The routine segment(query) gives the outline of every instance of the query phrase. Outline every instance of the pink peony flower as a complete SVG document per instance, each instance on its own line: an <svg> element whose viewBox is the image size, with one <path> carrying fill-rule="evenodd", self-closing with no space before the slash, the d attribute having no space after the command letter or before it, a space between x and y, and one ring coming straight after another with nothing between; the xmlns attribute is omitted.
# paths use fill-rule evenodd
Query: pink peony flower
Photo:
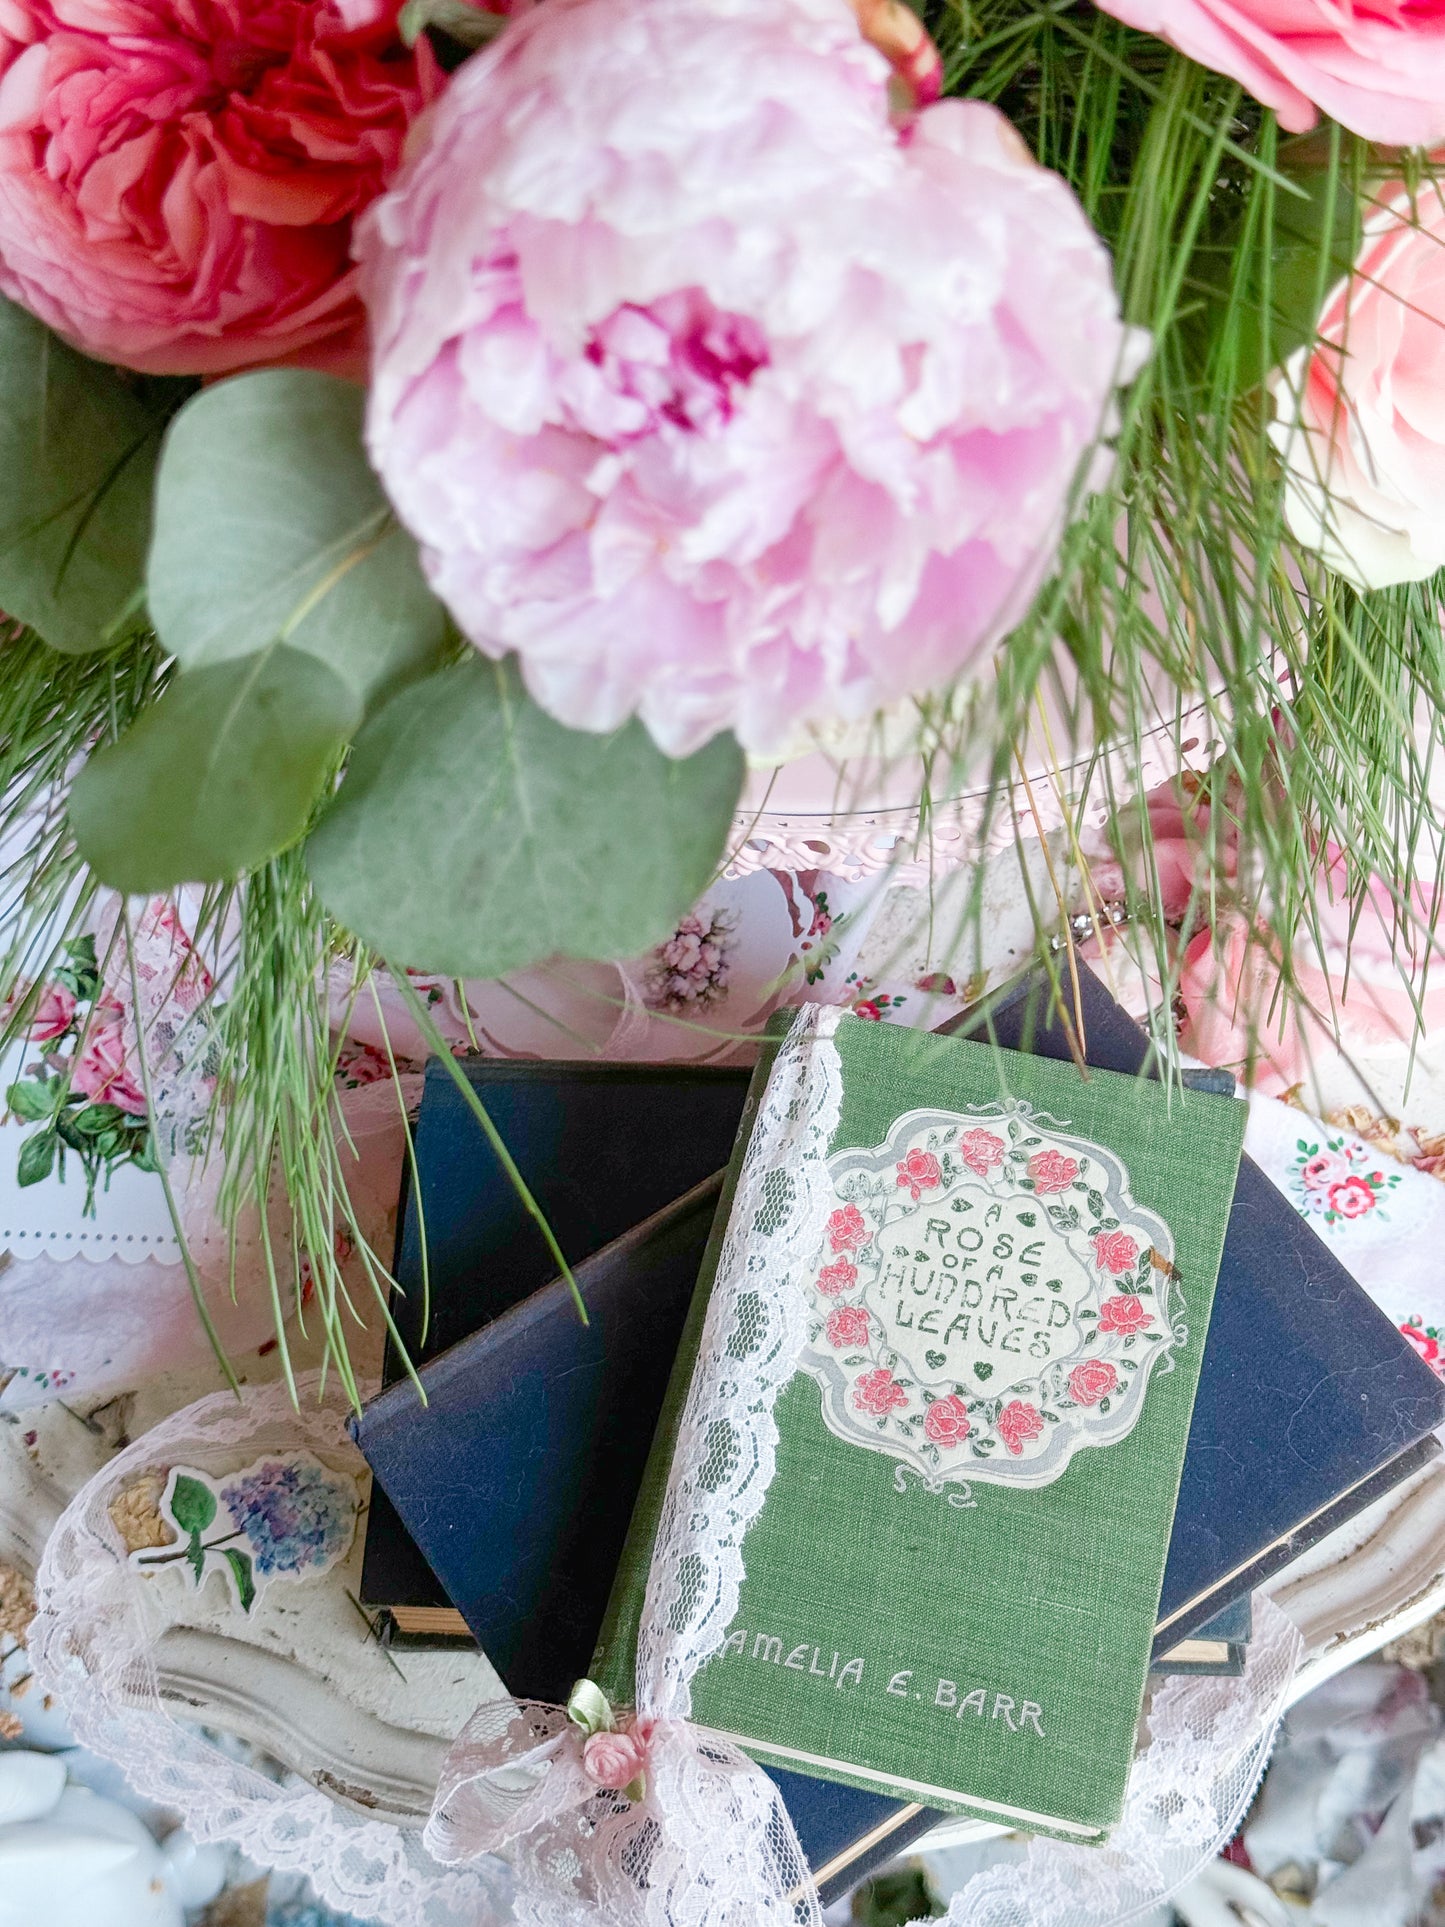
<svg viewBox="0 0 1445 1927"><path fill-rule="evenodd" d="M914 1147L896 1166L898 1188L908 1188L914 1202L920 1200L922 1190L935 1188L941 1183L941 1168L937 1157Z"/></svg>
<svg viewBox="0 0 1445 1927"><path fill-rule="evenodd" d="M950 1447L962 1443L970 1433L971 1427L965 1401L954 1393L936 1400L928 1407L924 1422L924 1431L927 1438L935 1444Z"/></svg>
<svg viewBox="0 0 1445 1927"><path fill-rule="evenodd" d="M35 1007L28 1034L33 1042L47 1042L63 1036L70 1028L76 1009L76 997L63 985L48 982L43 989Z"/></svg>
<svg viewBox="0 0 1445 1927"><path fill-rule="evenodd" d="M1002 1409L996 1422L999 1435L1009 1453L1014 1456L1021 1456L1025 1444L1038 1437L1044 1429L1044 1421L1036 1406L1014 1399Z"/></svg>
<svg viewBox="0 0 1445 1927"><path fill-rule="evenodd" d="M598 1731L586 1739L583 1749L583 1766L588 1778L601 1788L620 1791L626 1788L646 1770L647 1750L632 1731Z"/></svg>
<svg viewBox="0 0 1445 1927"><path fill-rule="evenodd" d="M1374 1210L1377 1205L1376 1192L1363 1176L1352 1175L1329 1187L1327 1194L1328 1209L1346 1219L1359 1218Z"/></svg>
<svg viewBox="0 0 1445 1927"><path fill-rule="evenodd" d="M859 1209L855 1204L849 1203L834 1210L827 1219L826 1232L830 1246L834 1252L856 1252L870 1241L871 1233Z"/></svg>
<svg viewBox="0 0 1445 1927"><path fill-rule="evenodd" d="M106 999L95 1006L92 1024L83 1050L71 1069L71 1088L98 1103L109 1103L130 1114L143 1116L147 1109L143 1088L130 1072L124 1038L123 1014L119 1005Z"/></svg>
<svg viewBox="0 0 1445 1927"><path fill-rule="evenodd" d="M1118 1385L1118 1376L1114 1365L1100 1359L1087 1359L1075 1366L1070 1373L1068 1380L1069 1394L1075 1403L1082 1406L1095 1406L1104 1398L1112 1395Z"/></svg>
<svg viewBox="0 0 1445 1927"><path fill-rule="evenodd" d="M1133 1269L1139 1258L1139 1248L1137 1242L1118 1229L1096 1233L1092 1240L1096 1266L1115 1277Z"/></svg>
<svg viewBox="0 0 1445 1927"><path fill-rule="evenodd" d="M870 1315L866 1309L856 1306L840 1306L831 1311L826 1322L825 1333L829 1344L836 1348L867 1345L869 1338Z"/></svg>
<svg viewBox="0 0 1445 1927"><path fill-rule="evenodd" d="M152 372L213 373L320 349L357 351L363 320L350 253L352 220L394 174L410 122L442 82L425 40L409 52L396 36L397 0L83 0L6 0L0 11L0 289L92 356Z"/></svg>
<svg viewBox="0 0 1445 1927"><path fill-rule="evenodd" d="M956 1148L962 1163L980 1177L986 1177L989 1172L1002 1164L1006 1147L1003 1139L981 1128L974 1128L962 1134Z"/></svg>
<svg viewBox="0 0 1445 1927"><path fill-rule="evenodd" d="M1041 1195L1057 1194L1067 1190L1077 1178L1079 1168L1076 1161L1052 1148L1036 1154L1030 1158L1026 1167L1028 1177L1032 1180L1036 1192Z"/></svg>
<svg viewBox="0 0 1445 1927"><path fill-rule="evenodd" d="M421 132L409 166L360 227L358 244L374 345L368 446L399 514L420 540L429 578L475 646L496 657L515 649L532 696L568 726L607 732L636 712L663 750L683 755L728 728L752 751L776 749L814 718L864 718L880 705L951 679L1016 625L1053 558L1075 477L1098 484L1114 385L1137 364L1140 340L1121 325L1107 258L1068 187L1036 166L998 113L977 101L936 103L899 130L889 122L888 67L839 0L546 0L460 69Z"/></svg>
<svg viewBox="0 0 1445 1927"><path fill-rule="evenodd" d="M1287 469L1286 511L1292 532L1358 587L1367 589L1426 578L1445 563L1445 427L1435 403L1445 378L1445 201L1427 181L1413 202L1402 184L1382 190L1369 216L1354 276L1337 286L1320 315L1317 341L1298 349L1271 382L1278 419L1270 431Z"/></svg>
<svg viewBox="0 0 1445 1927"><path fill-rule="evenodd" d="M1130 25L1164 39L1191 58L1238 81L1262 104L1274 109L1282 126L1293 133L1315 126L1320 110L1364 138L1400 147L1428 143L1445 134L1445 12L1430 0L1415 6L1335 5L1332 0L1099 0L1104 10Z"/></svg>
<svg viewBox="0 0 1445 1927"><path fill-rule="evenodd" d="M909 1404L908 1392L895 1381L889 1370L879 1367L861 1375L854 1387L854 1404L860 1411L875 1417L885 1417L894 1410L904 1408Z"/></svg>
<svg viewBox="0 0 1445 1927"><path fill-rule="evenodd" d="M858 1274L856 1266L845 1258L841 1258L821 1268L816 1283L816 1289L828 1296L837 1296L852 1289L857 1283Z"/></svg>
<svg viewBox="0 0 1445 1927"><path fill-rule="evenodd" d="M1153 1316L1145 1312L1140 1298L1133 1294L1117 1294L1105 1300L1100 1307L1098 1326L1100 1332L1111 1332L1127 1336L1136 1334L1144 1330L1154 1322Z"/></svg>

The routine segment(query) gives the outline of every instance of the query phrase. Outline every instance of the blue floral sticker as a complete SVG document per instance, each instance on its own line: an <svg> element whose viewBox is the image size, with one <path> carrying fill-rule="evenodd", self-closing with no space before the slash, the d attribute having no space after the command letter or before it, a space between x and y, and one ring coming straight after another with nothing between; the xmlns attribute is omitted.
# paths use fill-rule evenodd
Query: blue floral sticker
<svg viewBox="0 0 1445 1927"><path fill-rule="evenodd" d="M158 1509L182 1543L163 1550L148 1548L131 1554L131 1564L145 1570L184 1563L198 1588L212 1570L223 1572L236 1607L247 1614L271 1580L320 1576L346 1556L354 1537L358 1508L357 1487L347 1475L335 1472L309 1454L269 1456L219 1478L191 1468L172 1467Z"/></svg>

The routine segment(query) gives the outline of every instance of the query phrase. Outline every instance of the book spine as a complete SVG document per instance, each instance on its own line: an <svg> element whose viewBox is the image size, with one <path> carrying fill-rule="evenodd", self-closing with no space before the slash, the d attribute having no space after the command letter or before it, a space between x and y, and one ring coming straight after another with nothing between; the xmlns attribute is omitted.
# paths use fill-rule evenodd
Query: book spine
<svg viewBox="0 0 1445 1927"><path fill-rule="evenodd" d="M653 1550L684 1406L700 1347L708 1307L741 1169L785 1027L770 1027L761 1044L698 1277L601 1630L593 1656L591 1676L614 1703L631 1705L635 1699L636 1651Z"/></svg>

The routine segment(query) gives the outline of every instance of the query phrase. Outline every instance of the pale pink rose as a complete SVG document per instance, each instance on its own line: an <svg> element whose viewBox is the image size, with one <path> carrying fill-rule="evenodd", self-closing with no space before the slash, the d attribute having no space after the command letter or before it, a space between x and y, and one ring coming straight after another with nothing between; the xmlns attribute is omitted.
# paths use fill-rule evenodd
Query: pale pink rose
<svg viewBox="0 0 1445 1927"><path fill-rule="evenodd" d="M1140 1298L1134 1294L1117 1294L1105 1300L1100 1307L1098 1328L1101 1333L1114 1333L1129 1337L1143 1331L1154 1322L1153 1316L1145 1311Z"/></svg>
<svg viewBox="0 0 1445 1927"><path fill-rule="evenodd" d="M1307 1159L1300 1168L1301 1181L1306 1189L1321 1191L1327 1190L1350 1173L1346 1160L1334 1153L1324 1152Z"/></svg>
<svg viewBox="0 0 1445 1927"><path fill-rule="evenodd" d="M608 732L636 713L665 752L681 756L729 728L749 750L775 750L812 719L864 719L881 704L950 681L1015 627L1052 562L1076 482L1100 484L1114 385L1137 365L1142 341L1121 325L1107 256L1066 184L1036 166L1006 122L982 102L940 101L899 129L889 119L889 67L840 0L546 0L460 69L418 133L414 158L358 230L374 355L367 435L372 458L437 590L476 647L495 657L516 650L530 694L568 726Z"/></svg>
<svg viewBox="0 0 1445 1927"><path fill-rule="evenodd" d="M928 1407L924 1422L924 1433L931 1442L948 1448L960 1444L969 1436L971 1428L965 1401L955 1394L950 1394L936 1400Z"/></svg>
<svg viewBox="0 0 1445 1927"><path fill-rule="evenodd" d="M45 986L35 1007L28 1034L33 1042L47 1042L62 1036L69 1029L76 1010L76 997L64 985L50 983Z"/></svg>
<svg viewBox="0 0 1445 1927"><path fill-rule="evenodd" d="M1428 143L1445 135L1445 11L1433 0L1410 6L1336 5L1333 0L1099 0L1104 10L1130 25L1163 39L1196 61L1235 80L1264 105L1274 109L1283 128L1295 133L1314 126L1320 110L1364 138L1402 147Z"/></svg>
<svg viewBox="0 0 1445 1927"><path fill-rule="evenodd" d="M1400 183L1378 191L1353 277L1339 284L1327 301L1318 323L1318 340L1298 349L1271 382L1277 417L1270 435L1284 456L1287 472L1286 512L1293 533L1357 586L1366 589L1423 579L1445 564L1445 416L1438 403L1445 381L1445 198L1427 179L1414 200ZM1445 88L1445 54L1442 50L1441 85Z"/></svg>
<svg viewBox="0 0 1445 1927"><path fill-rule="evenodd" d="M983 1177L1002 1164L1006 1148L1004 1140L982 1128L974 1128L962 1134L956 1147L960 1160L978 1176Z"/></svg>
<svg viewBox="0 0 1445 1927"><path fill-rule="evenodd" d="M996 1423L999 1435L1009 1453L1021 1457L1024 1445L1036 1438L1043 1432L1045 1422L1037 1407L1019 1400L1014 1400L1002 1408Z"/></svg>
<svg viewBox="0 0 1445 1927"><path fill-rule="evenodd" d="M1053 1195L1067 1190L1078 1176L1078 1162L1055 1149L1051 1148L1031 1156L1026 1167L1027 1175L1032 1181L1036 1192L1041 1195Z"/></svg>
<svg viewBox="0 0 1445 1927"><path fill-rule="evenodd" d="M1096 1266L1117 1277L1132 1269L1138 1261L1139 1249L1137 1242L1118 1229L1096 1233L1092 1240Z"/></svg>
<svg viewBox="0 0 1445 1927"><path fill-rule="evenodd" d="M98 1103L109 1103L132 1115L144 1115L147 1109L143 1088L132 1075L126 1052L122 1006L106 997L95 1004L84 1048L71 1068L71 1088Z"/></svg>
<svg viewBox="0 0 1445 1927"><path fill-rule="evenodd" d="M597 1786L611 1790L621 1791L631 1784L646 1768L646 1750L631 1733L622 1731L602 1731L590 1735L583 1746L583 1766L587 1775Z"/></svg>
<svg viewBox="0 0 1445 1927"><path fill-rule="evenodd" d="M443 80L425 38L410 52L397 36L395 0L5 0L0 7L0 288L88 354L150 372L214 373L283 357L356 354L364 325L350 253L352 221L396 172L409 124Z"/></svg>
<svg viewBox="0 0 1445 1927"><path fill-rule="evenodd" d="M1075 1403L1082 1406L1095 1406L1104 1398L1112 1395L1118 1384L1117 1371L1113 1365L1101 1359L1087 1359L1075 1366L1070 1372L1068 1380L1069 1394Z"/></svg>

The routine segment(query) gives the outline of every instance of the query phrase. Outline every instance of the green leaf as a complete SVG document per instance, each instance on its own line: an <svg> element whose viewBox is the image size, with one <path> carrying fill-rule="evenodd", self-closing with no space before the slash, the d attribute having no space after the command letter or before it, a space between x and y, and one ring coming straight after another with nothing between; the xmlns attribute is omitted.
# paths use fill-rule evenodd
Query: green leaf
<svg viewBox="0 0 1445 1927"><path fill-rule="evenodd" d="M741 754L731 737L718 738L687 760L667 759L635 721L609 737L573 732L552 721L525 695L513 670L472 657L399 692L368 722L354 745L347 776L307 845L308 868L324 904L337 919L394 962L453 976L491 977L554 955L594 958L631 957L664 938L711 880L723 850L744 772Z"/></svg>
<svg viewBox="0 0 1445 1927"><path fill-rule="evenodd" d="M360 703L339 676L309 654L283 646L252 656L181 674L156 705L141 716L120 740L97 751L73 783L69 815L81 851L102 881L126 892L149 893L187 882L214 882L234 877L287 847L303 834L316 801L360 719Z"/></svg>
<svg viewBox="0 0 1445 1927"><path fill-rule="evenodd" d="M58 1079L37 1080L25 1079L11 1085L6 1092L6 1104L15 1117L27 1123L49 1118L53 1112Z"/></svg>
<svg viewBox="0 0 1445 1927"><path fill-rule="evenodd" d="M256 1590L253 1577L252 1561L249 1556L234 1548L224 1548L223 1554L234 1578L239 1604L242 1611L249 1613L256 1597Z"/></svg>
<svg viewBox="0 0 1445 1927"><path fill-rule="evenodd" d="M185 1557L198 1587L203 1578L205 1567L205 1551L202 1545L199 1532L192 1532L185 1553Z"/></svg>
<svg viewBox="0 0 1445 1927"><path fill-rule="evenodd" d="M183 1472L177 1475L169 1500L169 1509L172 1517L179 1528L188 1534L199 1535L209 1528L217 1515L217 1503L215 1495L206 1483Z"/></svg>
<svg viewBox="0 0 1445 1927"><path fill-rule="evenodd" d="M50 1130L30 1136L22 1146L17 1163L17 1180L21 1187L31 1186L48 1178L54 1166L59 1140L56 1131Z"/></svg>
<svg viewBox="0 0 1445 1927"><path fill-rule="evenodd" d="M398 18L398 31L405 45L412 46L425 30L435 29L466 47L475 49L494 38L509 23L505 13L489 11L472 0L406 0Z"/></svg>
<svg viewBox="0 0 1445 1927"><path fill-rule="evenodd" d="M163 643L189 669L241 658L279 642L321 659L345 682L363 707L381 691L432 665L446 632L445 614L423 578L414 541L398 524L365 457L361 436L365 393L350 383L307 370L270 370L230 379L196 395L177 416L166 437L156 489L156 523L147 576L150 613Z"/></svg>
<svg viewBox="0 0 1445 1927"><path fill-rule="evenodd" d="M75 1113L71 1120L76 1130L85 1135L97 1137L123 1122L126 1114L117 1106L107 1103L97 1103L86 1105Z"/></svg>
<svg viewBox="0 0 1445 1927"><path fill-rule="evenodd" d="M139 608L161 422L117 371L75 353L23 309L0 300L0 607L34 627L54 648L76 654L112 644L128 612Z"/></svg>

